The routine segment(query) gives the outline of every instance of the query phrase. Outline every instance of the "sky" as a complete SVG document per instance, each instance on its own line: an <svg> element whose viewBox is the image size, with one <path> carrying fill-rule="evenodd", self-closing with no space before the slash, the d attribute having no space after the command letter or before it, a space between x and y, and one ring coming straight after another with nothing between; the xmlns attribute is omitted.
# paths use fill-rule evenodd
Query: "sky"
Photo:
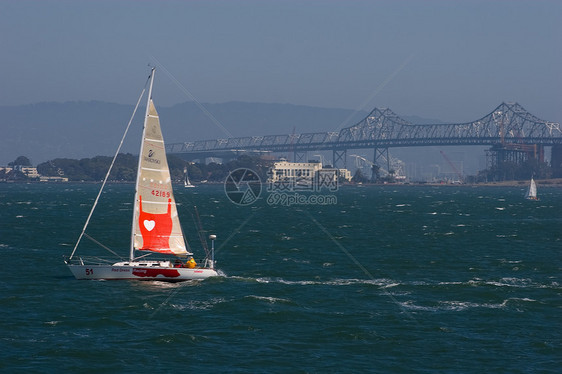
<svg viewBox="0 0 562 374"><path fill-rule="evenodd" d="M232 1L114 0L110 1L0 0L0 54L4 73L0 91L0 107L43 102L87 101L96 100L134 105L144 84L150 65L158 67L154 95L157 105L168 106L194 99L202 103L219 103L232 101L282 103L369 111L375 107L386 107L403 116L413 115L455 123L475 120L489 113L502 102L517 102L540 119L562 123L562 1L533 0L523 1L413 1L248 0Z"/></svg>

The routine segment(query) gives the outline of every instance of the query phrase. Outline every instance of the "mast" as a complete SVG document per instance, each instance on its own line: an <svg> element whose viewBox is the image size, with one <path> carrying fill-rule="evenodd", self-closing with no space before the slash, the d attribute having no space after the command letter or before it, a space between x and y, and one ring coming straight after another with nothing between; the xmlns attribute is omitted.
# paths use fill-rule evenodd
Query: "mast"
<svg viewBox="0 0 562 374"><path fill-rule="evenodd" d="M143 153L144 143L143 139L145 138L146 129L146 125L149 113L150 103L152 96L152 92L155 70L155 66L151 69L149 90L148 92L145 117L143 127L143 132L141 140L141 144L139 153L139 157L137 170L137 174L135 186L135 195L134 199L131 232L130 251L129 260L133 262L134 256L134 246L135 224L135 216L136 202L138 198L139 181L140 177L141 160Z"/></svg>

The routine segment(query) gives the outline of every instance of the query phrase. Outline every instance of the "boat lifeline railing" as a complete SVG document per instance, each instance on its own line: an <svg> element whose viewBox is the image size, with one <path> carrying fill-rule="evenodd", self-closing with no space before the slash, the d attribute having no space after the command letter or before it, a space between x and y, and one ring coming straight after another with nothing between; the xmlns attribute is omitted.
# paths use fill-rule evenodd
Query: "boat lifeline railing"
<svg viewBox="0 0 562 374"><path fill-rule="evenodd" d="M177 259L169 258L152 258L143 260L138 258L133 261L130 261L124 258L107 258L96 256L78 256L74 258L63 256L64 261L67 265L94 266L103 266L112 265L119 266L118 263L124 264L129 263L141 266L153 266L158 263L166 263L171 265L169 266L176 266L180 265L182 266L186 263L186 259L175 258ZM194 259L197 264L196 267L209 268L214 269L213 262L209 263L209 259Z"/></svg>
<svg viewBox="0 0 562 374"><path fill-rule="evenodd" d="M64 256L64 262L68 265L73 265L71 264L78 265L105 265L112 264L116 262L116 258L106 258L94 256L80 256L77 258L73 258Z"/></svg>

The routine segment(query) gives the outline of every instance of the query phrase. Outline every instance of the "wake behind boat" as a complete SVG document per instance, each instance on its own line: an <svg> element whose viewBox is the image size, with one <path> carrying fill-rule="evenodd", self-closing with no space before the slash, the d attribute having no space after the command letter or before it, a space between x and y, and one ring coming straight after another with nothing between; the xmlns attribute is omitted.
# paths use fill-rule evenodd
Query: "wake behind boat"
<svg viewBox="0 0 562 374"><path fill-rule="evenodd" d="M106 280L119 279L155 280L172 282L203 279L218 275L214 267L214 235L209 236L213 244L210 251L204 246L206 256L203 262L203 266L199 266L188 251L178 216L159 118L152 99L155 68L150 73L147 105L136 180L129 260L117 262L99 258L89 259L85 257L74 258L81 239L85 236L114 253L86 234L86 230L130 125L132 118L120 144L80 236L69 258L64 261L77 279L102 279ZM146 258L152 254L167 255L167 259L151 260ZM133 116L144 93L144 89L136 107ZM137 252L145 252L141 255L136 257Z"/></svg>

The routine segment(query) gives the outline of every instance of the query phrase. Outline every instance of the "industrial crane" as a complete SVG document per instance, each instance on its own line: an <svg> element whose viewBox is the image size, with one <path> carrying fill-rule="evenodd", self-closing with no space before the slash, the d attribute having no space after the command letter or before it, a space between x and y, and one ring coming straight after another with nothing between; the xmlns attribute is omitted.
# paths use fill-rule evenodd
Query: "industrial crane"
<svg viewBox="0 0 562 374"><path fill-rule="evenodd" d="M440 151L440 152L443 157L447 162L455 173L456 173L459 178L459 181L464 184L464 180L462 175L454 165L443 151Z"/></svg>
<svg viewBox="0 0 562 374"><path fill-rule="evenodd" d="M350 155L351 157L355 157L356 159L356 164L359 169L361 166L359 162L360 159L364 164L366 164L370 165L372 174L371 177L371 181L375 181L377 178L378 170L381 169L379 166L364 157L357 155Z"/></svg>

